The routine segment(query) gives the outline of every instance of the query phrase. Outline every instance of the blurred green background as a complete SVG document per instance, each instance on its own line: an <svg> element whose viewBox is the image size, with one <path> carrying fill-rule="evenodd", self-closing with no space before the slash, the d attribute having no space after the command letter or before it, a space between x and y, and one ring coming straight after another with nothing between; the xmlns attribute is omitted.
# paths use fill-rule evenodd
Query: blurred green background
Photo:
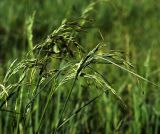
<svg viewBox="0 0 160 134"><path fill-rule="evenodd" d="M82 43L81 45L88 51L97 45L101 39L98 31L101 31L108 49L119 50L127 53L126 59L134 65L135 72L155 83L160 84L160 13L160 0L106 0L95 5L90 17L93 21L92 26L86 29L85 36L81 36ZM126 103L128 107L128 111L126 114L119 105L116 99L111 95L107 97L103 96L97 101L89 106L65 125L59 133L81 134L86 133L104 134L102 133L110 134L114 133L131 134L140 134L144 133L149 134L156 134L160 133L160 88L154 86L136 78L125 72L113 66L107 66L100 69ZM10 0L1 0L0 3L0 82L1 84L11 62L16 59L21 60L30 49L27 39L27 19L35 13L35 16L33 26L33 44L37 44L45 39L47 35L51 33L55 28L59 27L61 23L65 18L74 20L79 17L86 7L93 1L89 0ZM16 117L9 113L0 110L0 133L25 133L25 130L21 130L23 123L18 125L19 131L14 131L15 127L14 122ZM54 101L49 110L47 115L44 120L41 133L49 133L50 126L54 126L55 109L60 107L56 105L62 105L63 101L63 93L57 93L53 99ZM97 93L97 91L84 87L79 97L75 91L72 95L70 109L71 110L85 102L89 97ZM26 130L26 133L35 133L32 131ZM48 95L45 92L43 96Z"/></svg>

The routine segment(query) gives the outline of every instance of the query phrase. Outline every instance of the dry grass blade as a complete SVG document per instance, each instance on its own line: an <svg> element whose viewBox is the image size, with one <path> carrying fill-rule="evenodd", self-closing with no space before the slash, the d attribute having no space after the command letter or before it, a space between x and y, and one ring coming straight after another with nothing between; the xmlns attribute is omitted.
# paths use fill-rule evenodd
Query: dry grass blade
<svg viewBox="0 0 160 134"><path fill-rule="evenodd" d="M141 76L132 71L131 71L126 68L124 68L124 67L119 65L112 61L108 59L103 57L104 56L98 55L96 55L97 58L102 59L112 64L125 71L126 71L131 74L137 77L138 78L139 78L157 87L160 87L160 86L156 84Z"/></svg>
<svg viewBox="0 0 160 134"><path fill-rule="evenodd" d="M95 74L94 75L90 74L86 74L84 75L83 76L83 77L88 78L92 80L96 80L94 81L102 87L99 89L103 89L103 92L107 93L108 90L111 91L112 94L115 95L118 100L120 100L121 104L125 110L127 107L123 100L117 93L115 89L111 87L112 86L108 83L109 82L105 80L101 75L99 76Z"/></svg>

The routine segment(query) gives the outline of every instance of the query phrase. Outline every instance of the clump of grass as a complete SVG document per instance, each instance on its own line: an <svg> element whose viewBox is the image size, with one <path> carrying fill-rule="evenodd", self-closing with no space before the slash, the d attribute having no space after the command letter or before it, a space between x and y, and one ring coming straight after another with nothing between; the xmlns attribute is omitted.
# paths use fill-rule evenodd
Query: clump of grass
<svg viewBox="0 0 160 134"><path fill-rule="evenodd" d="M107 88L122 101L122 99L118 96L116 92L109 84L99 73L94 73L98 71L96 71L91 68L92 64L97 64L100 58L95 55L103 47L103 43L98 44L96 47L87 54L84 53L83 49L76 40L76 37L83 28L79 23L75 21L71 22L64 20L59 28L55 30L48 36L44 42L39 44L34 47L32 51L27 54L26 58L18 63L16 59L12 64L11 64L1 86L2 90L1 95L1 102L0 108L2 109L6 103L6 109L7 107L7 103L11 100L14 95L18 94L23 98L17 98L14 106L15 108L14 113L19 113L21 116L18 121L23 120L25 124L29 123L29 119L31 115L30 115L34 107L34 104L41 92L45 90L46 86L55 81L60 81L52 87L55 88L50 89L44 109L42 111L41 117L39 121L39 124L36 131L39 132L43 119L49 103L52 98L54 93L65 83L72 79L73 79L73 83L69 92L65 103L62 110L58 125L56 131L66 123L62 119L73 89L75 85L76 81L78 81L78 77L82 77L85 79L90 79L95 81L97 83L94 85L101 87L102 92L108 92ZM23 86L29 87L28 93L28 97L22 102L24 96L23 92ZM61 65L63 62L63 66L61 68L59 65L55 66L52 65L53 61L54 63L59 62ZM16 74L20 74L19 78L12 83L13 79ZM80 111L81 110L77 110L74 115ZM78 52L81 55L77 56ZM90 102L92 102L96 99L94 99Z"/></svg>
<svg viewBox="0 0 160 134"><path fill-rule="evenodd" d="M92 103L104 94L111 93L120 101L125 110L127 107L117 92L103 75L99 71L96 66L101 69L101 65L113 65L127 72L132 74L137 77L146 81L153 84L153 83L130 70L128 67L132 67L132 65L124 59L124 53L120 51L116 51L108 50L106 45L103 40L91 50L85 53L83 45L79 42L77 38L82 31L84 31L84 26L88 21L88 12L92 10L95 3L92 3L85 11L82 15L81 19L73 21L64 20L61 25L48 36L45 41L37 45L33 46L32 41L32 34L31 30L33 25L33 21L34 17L29 18L30 24L28 27L28 40L31 51L27 53L26 57L21 61L18 62L17 60L13 61L8 70L3 81L0 85L1 90L0 95L1 102L0 107L1 111L5 110L4 111L18 115L15 122L16 127L15 132L24 131L28 128L28 132L35 133L41 132L41 128L44 123L43 121L47 110L55 93L66 83L69 83L72 79L72 84L63 105L58 112L61 114L59 115L55 125L50 127L52 132L57 132L68 122L80 112L84 108ZM63 120L71 96L76 84L79 80L79 78L83 78L85 80L94 81L95 85L92 85L99 89L99 94L79 108L74 110L74 112L65 120ZM43 106L40 106L41 102L40 98L44 92L47 92L47 96L44 101L46 101ZM12 110L9 109L8 103L12 104ZM16 101L10 101L15 99ZM34 125L31 127L29 126Z"/></svg>

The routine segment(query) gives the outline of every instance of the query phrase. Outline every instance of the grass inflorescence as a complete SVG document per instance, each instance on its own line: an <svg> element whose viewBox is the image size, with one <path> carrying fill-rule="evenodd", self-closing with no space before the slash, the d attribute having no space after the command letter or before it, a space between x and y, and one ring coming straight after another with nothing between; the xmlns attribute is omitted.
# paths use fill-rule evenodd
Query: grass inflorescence
<svg viewBox="0 0 160 134"><path fill-rule="evenodd" d="M8 67L3 80L0 84L0 112L6 116L5 121L0 121L5 123L6 126L1 131L11 133L92 133L94 128L95 132L112 133L119 133L121 130L126 132L132 132L132 127L137 129L133 133L140 133L143 128L143 123L150 117L147 117L147 108L143 105L146 95L142 97L137 93L142 92L138 90L140 85L140 89L144 92L144 88L147 88L148 84L157 88L160 86L149 80L150 72L149 64L151 57L151 50L149 51L145 63L146 71L146 76L144 77L136 73L134 66L129 61L130 48L129 45L129 35L126 35L127 48L127 52L119 50L112 50L106 41L102 31L98 29L96 34L92 33L93 38L101 38L98 44L93 42L84 42L87 31L92 32L94 20L90 18L91 13L94 13L96 7L101 1L94 1L96 2L91 2L77 19L69 18L63 20L59 27L54 30L43 40L38 43L33 43L34 38L33 30L37 12L33 12L25 21L26 42L28 43L27 52L23 58L14 60ZM125 72L131 75L124 74L126 78L118 89L113 83L114 77L112 83L110 75L116 76L120 71L119 79L121 82L121 75ZM130 75L135 76L139 81L140 79L146 82L143 87L134 79ZM141 125L138 121L141 119L140 111L146 112ZM156 118L156 123L155 130L158 131L158 126L159 119L155 116L152 118ZM130 79L134 84L135 93L131 94L130 93L133 86L130 82ZM156 112L157 117L158 115L158 105L154 109ZM114 68L120 69L115 72ZM92 47L87 47L88 44ZM140 106L142 109L138 110ZM119 83L117 80L115 83ZM128 97L132 97L132 100ZM101 122L100 124L96 122Z"/></svg>

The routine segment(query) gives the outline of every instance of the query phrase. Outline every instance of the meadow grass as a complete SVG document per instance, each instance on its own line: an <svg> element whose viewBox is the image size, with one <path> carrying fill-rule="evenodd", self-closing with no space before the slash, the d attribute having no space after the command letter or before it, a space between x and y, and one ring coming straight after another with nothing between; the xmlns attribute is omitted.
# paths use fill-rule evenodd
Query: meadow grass
<svg viewBox="0 0 160 134"><path fill-rule="evenodd" d="M135 134L146 133L148 134L153 133L158 134L160 130L160 124L159 117L160 113L159 84L159 62L158 57L160 48L159 45L159 33L158 28L160 24L158 20L160 8L157 1L152 2L148 0L136 2L132 0L126 1L99 1L91 2L78 0L75 4L73 0L65 1L56 1L47 0L43 2L22 1L16 4L18 0L12 2L6 1L1 1L0 11L4 10L6 14L0 13L2 17L0 21L1 25L0 30L1 31L0 62L4 64L0 68L0 114L2 118L0 120L0 133L92 133L131 133Z"/></svg>

